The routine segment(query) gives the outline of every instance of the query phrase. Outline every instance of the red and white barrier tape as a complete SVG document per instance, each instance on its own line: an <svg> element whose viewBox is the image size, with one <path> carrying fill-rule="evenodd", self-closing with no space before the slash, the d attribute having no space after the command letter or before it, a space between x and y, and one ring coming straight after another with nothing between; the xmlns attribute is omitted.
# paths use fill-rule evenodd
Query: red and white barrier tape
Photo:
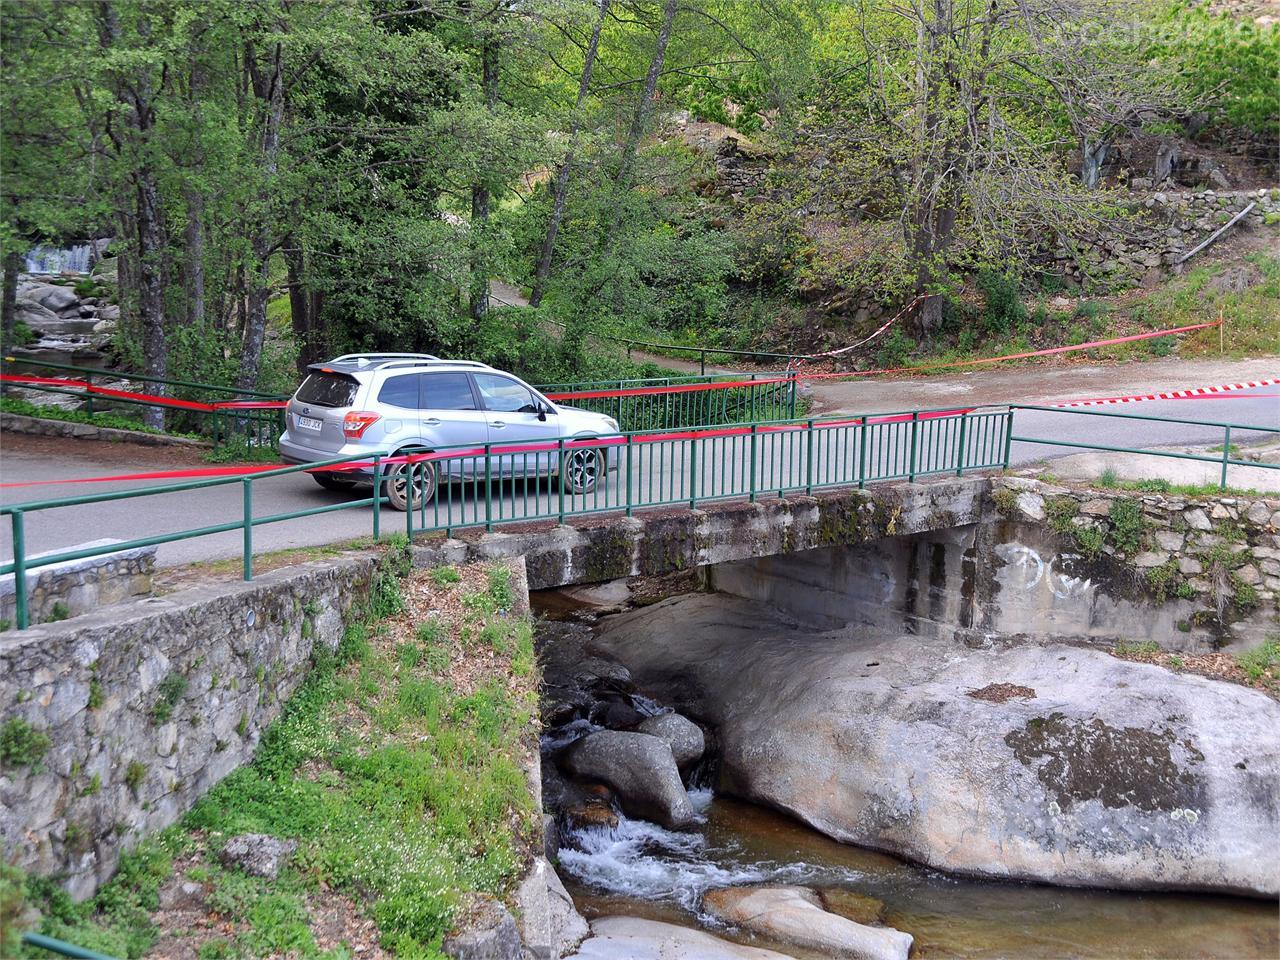
<svg viewBox="0 0 1280 960"><path fill-rule="evenodd" d="M919 295L867 337L851 345L798 359L788 365L788 369L799 369L802 364L810 361L836 357L857 349L883 334L891 325L906 314L926 298L926 295Z"/></svg>
<svg viewBox="0 0 1280 960"><path fill-rule="evenodd" d="M205 412L216 412L224 410L280 409L285 407L287 401L251 400L220 401L209 403L115 389L93 384L85 380L13 374L0 374L0 382L34 386L54 386L77 389L99 396L143 402L147 404Z"/></svg>
<svg viewBox="0 0 1280 960"><path fill-rule="evenodd" d="M1175 400L1217 398L1241 398L1237 392L1239 391L1280 384L1280 378L1272 378L1221 385L1133 395L1084 399L1048 404L1050 406L1066 408L1118 404L1157 400Z"/></svg>

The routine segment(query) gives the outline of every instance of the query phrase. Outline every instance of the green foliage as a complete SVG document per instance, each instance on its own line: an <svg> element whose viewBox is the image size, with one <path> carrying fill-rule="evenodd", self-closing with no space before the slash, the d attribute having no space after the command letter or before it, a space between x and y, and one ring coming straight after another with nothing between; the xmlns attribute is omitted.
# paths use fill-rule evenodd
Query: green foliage
<svg viewBox="0 0 1280 960"><path fill-rule="evenodd" d="M1077 546L1085 557L1089 559L1095 559L1102 554L1105 543L1105 534L1101 528L1094 526L1084 526L1075 529L1074 536Z"/></svg>
<svg viewBox="0 0 1280 960"><path fill-rule="evenodd" d="M106 428L156 433L160 431L145 427L140 420L114 413L97 413L92 415L82 410L70 410L35 404L28 401L5 396L0 398L0 411L25 416L75 423L86 423ZM174 435L187 436L191 435L171 431Z"/></svg>
<svg viewBox="0 0 1280 960"><path fill-rule="evenodd" d="M1257 682L1267 678L1275 679L1280 673L1280 637L1271 636L1259 647L1236 656L1236 662L1251 681Z"/></svg>
<svg viewBox="0 0 1280 960"><path fill-rule="evenodd" d="M1145 536L1146 523L1140 503L1131 499L1117 499L1112 502L1109 512L1111 538L1117 550L1122 553L1133 554L1141 549Z"/></svg>
<svg viewBox="0 0 1280 960"><path fill-rule="evenodd" d="M18 868L0 860L0 957L16 957L20 955L21 936L25 928L34 925L36 920L26 902L26 875Z"/></svg>
<svg viewBox="0 0 1280 960"><path fill-rule="evenodd" d="M157 724L164 724L170 719L176 706L185 694L189 683L188 679L185 675L175 672L171 672L162 679L157 687L157 698L151 710L153 721Z"/></svg>
<svg viewBox="0 0 1280 960"><path fill-rule="evenodd" d="M1046 501L1045 508L1050 527L1059 534L1069 534L1076 528L1073 522L1079 512L1079 504L1071 497L1064 496L1052 498Z"/></svg>
<svg viewBox="0 0 1280 960"><path fill-rule="evenodd" d="M139 761L134 760L129 762L124 779L127 786L136 793L144 781L147 773L147 765Z"/></svg>
<svg viewBox="0 0 1280 960"><path fill-rule="evenodd" d="M1112 651L1114 655L1121 658L1140 659L1147 659L1160 654L1160 647L1154 640L1132 642L1128 641L1118 641Z"/></svg>
<svg viewBox="0 0 1280 960"><path fill-rule="evenodd" d="M71 616L69 608L65 601L59 600L54 602L46 619L47 623L59 622L67 619Z"/></svg>
<svg viewBox="0 0 1280 960"><path fill-rule="evenodd" d="M37 768L41 760L51 745L51 741L47 734L34 728L23 718L11 717L0 728L0 766Z"/></svg>
<svg viewBox="0 0 1280 960"><path fill-rule="evenodd" d="M430 576L434 584L442 587L459 582L461 578L456 568L449 566L434 567L430 572Z"/></svg>
<svg viewBox="0 0 1280 960"><path fill-rule="evenodd" d="M1028 315L1021 299L1021 292L1016 278L991 268L982 268L977 275L977 284L985 299L985 307L982 317L983 328L989 334L1000 336L1007 335L1027 321Z"/></svg>
<svg viewBox="0 0 1280 960"><path fill-rule="evenodd" d="M1160 566L1148 569L1145 576L1147 585L1154 595L1156 602L1163 604L1173 586L1178 573L1178 567L1176 562L1171 559Z"/></svg>

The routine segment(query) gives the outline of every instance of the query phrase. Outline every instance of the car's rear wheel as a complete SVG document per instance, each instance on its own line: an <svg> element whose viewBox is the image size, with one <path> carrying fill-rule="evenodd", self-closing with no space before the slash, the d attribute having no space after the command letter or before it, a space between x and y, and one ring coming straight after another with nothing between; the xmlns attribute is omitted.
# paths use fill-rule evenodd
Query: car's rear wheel
<svg viewBox="0 0 1280 960"><path fill-rule="evenodd" d="M313 480L324 489L337 492L348 492L356 486L357 481L343 476L331 473L311 473Z"/></svg>
<svg viewBox="0 0 1280 960"><path fill-rule="evenodd" d="M383 494L387 499L391 508L402 512L410 508L410 487L412 487L412 507L417 508L432 501L436 493L437 473L435 463L421 462L412 464L398 464L387 468L387 478L383 485Z"/></svg>
<svg viewBox="0 0 1280 960"><path fill-rule="evenodd" d="M604 460L602 450L580 447L566 451L561 462L560 481L565 492L573 494L583 494L593 491L604 473Z"/></svg>

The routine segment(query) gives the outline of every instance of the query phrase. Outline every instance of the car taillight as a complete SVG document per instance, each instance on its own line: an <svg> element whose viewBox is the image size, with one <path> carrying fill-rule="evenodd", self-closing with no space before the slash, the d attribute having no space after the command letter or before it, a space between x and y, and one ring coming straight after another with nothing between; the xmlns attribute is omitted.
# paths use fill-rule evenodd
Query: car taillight
<svg viewBox="0 0 1280 960"><path fill-rule="evenodd" d="M381 419L380 415L369 412L348 412L343 418L343 431L346 439L359 440L367 428Z"/></svg>

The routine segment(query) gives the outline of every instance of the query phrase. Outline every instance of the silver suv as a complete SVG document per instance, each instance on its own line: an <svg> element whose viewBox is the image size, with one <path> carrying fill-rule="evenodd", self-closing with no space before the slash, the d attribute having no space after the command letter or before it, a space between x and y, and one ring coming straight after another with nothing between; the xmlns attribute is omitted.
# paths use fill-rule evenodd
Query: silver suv
<svg viewBox="0 0 1280 960"><path fill-rule="evenodd" d="M478 362L449 360L421 354L348 354L314 366L285 408L286 429L279 443L282 459L295 464L346 457L363 457L378 451L433 450L461 445L501 444L614 435L620 431L617 421L604 415L557 404L513 375ZM617 469L614 448L573 447L560 458L554 450L495 456L489 470L494 478L558 475L566 492L578 494L592 491L608 470ZM483 458L458 458L417 464L413 472L414 504L431 499L440 480L466 479L485 469ZM312 478L327 490L346 490L371 481L372 470L357 472L315 472ZM404 467L389 467L384 492L394 509L406 509L409 497Z"/></svg>

